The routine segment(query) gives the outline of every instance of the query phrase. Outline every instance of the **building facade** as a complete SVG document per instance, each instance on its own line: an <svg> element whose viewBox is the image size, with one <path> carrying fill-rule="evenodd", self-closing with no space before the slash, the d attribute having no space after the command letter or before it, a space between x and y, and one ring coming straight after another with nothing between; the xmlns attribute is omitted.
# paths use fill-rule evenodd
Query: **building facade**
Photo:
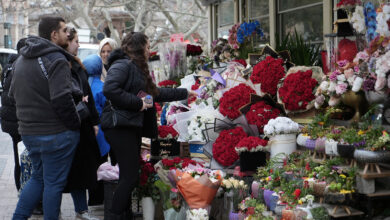
<svg viewBox="0 0 390 220"><path fill-rule="evenodd" d="M281 39L288 34L292 34L296 31L303 36L305 40L311 43L322 43L324 40L324 35L331 33L334 20L334 10L337 0L218 0L206 0L202 2L209 6L209 42L221 37L227 38L229 30L234 24L244 22L258 20L264 31L264 37L258 40L258 43L268 43L275 47L277 38Z"/></svg>

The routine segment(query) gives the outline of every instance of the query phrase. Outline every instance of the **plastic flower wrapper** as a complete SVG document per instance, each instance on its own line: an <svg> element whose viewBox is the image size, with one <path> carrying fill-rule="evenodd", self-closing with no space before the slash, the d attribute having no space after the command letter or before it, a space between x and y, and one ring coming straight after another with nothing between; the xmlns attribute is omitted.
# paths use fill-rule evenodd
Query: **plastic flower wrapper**
<svg viewBox="0 0 390 220"><path fill-rule="evenodd" d="M212 107L211 106L207 106L206 108L198 110L191 118L187 123L188 123L188 132L189 136L188 141L190 142L194 142L198 141L200 142L204 142L206 141L202 131L206 129L206 124L209 123L213 123L216 117L222 119L223 117L219 112Z"/></svg>
<svg viewBox="0 0 390 220"><path fill-rule="evenodd" d="M189 111L189 109L188 107L184 105L179 102L173 102L171 103L170 103L166 110L166 115L167 125L174 125L177 123L176 116L178 113L187 112Z"/></svg>
<svg viewBox="0 0 390 220"><path fill-rule="evenodd" d="M189 166L182 172L176 172L177 188L191 209L205 208L210 205L214 198L222 181L224 174L222 171L213 171L206 169L202 169L198 168L194 169Z"/></svg>
<svg viewBox="0 0 390 220"><path fill-rule="evenodd" d="M186 44L182 43L166 43L164 44L160 44L159 49L161 53L161 54L160 58L166 73L169 73L168 78L170 79L178 77L186 73L186 63L187 65L186 56L186 51L187 49Z"/></svg>
<svg viewBox="0 0 390 220"><path fill-rule="evenodd" d="M300 131L299 124L293 121L289 118L285 117L279 117L275 119L271 119L264 128L264 134L268 137L270 137L281 134L288 134L297 133Z"/></svg>

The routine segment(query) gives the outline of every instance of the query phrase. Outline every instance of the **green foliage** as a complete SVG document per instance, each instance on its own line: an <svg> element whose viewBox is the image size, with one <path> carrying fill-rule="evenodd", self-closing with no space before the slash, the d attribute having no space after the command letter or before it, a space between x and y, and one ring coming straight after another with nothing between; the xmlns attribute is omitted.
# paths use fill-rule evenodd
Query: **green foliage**
<svg viewBox="0 0 390 220"><path fill-rule="evenodd" d="M321 46L319 45L310 44L310 42L306 42L300 34L295 30L295 33L292 35L288 34L280 41L278 35L276 35L276 51L280 51L287 50L290 52L291 60L294 64L298 65L311 66L319 65L320 55L320 50Z"/></svg>
<svg viewBox="0 0 390 220"><path fill-rule="evenodd" d="M328 212L325 207L324 207L320 206L322 207L313 208L310 210L314 220L329 220L330 218L328 214Z"/></svg>

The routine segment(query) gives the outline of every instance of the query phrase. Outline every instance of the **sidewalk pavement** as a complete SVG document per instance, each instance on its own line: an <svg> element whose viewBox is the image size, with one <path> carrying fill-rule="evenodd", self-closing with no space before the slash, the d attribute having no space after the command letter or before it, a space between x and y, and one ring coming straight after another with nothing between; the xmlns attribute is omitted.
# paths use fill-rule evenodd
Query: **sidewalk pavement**
<svg viewBox="0 0 390 220"><path fill-rule="evenodd" d="M18 193L15 186L13 174L14 166L14 162L12 146L12 141L9 135L0 131L0 220L10 220L15 209L16 205L18 201ZM72 220L76 219L75 214L72 198L71 198L70 194L63 194L62 204L61 209L61 218L64 220ZM104 206L97 206L95 207L89 207L91 214L100 218L103 219L104 213ZM34 220L42 220L44 216L33 216L29 219ZM19 144L19 154L24 150L24 146L21 141Z"/></svg>

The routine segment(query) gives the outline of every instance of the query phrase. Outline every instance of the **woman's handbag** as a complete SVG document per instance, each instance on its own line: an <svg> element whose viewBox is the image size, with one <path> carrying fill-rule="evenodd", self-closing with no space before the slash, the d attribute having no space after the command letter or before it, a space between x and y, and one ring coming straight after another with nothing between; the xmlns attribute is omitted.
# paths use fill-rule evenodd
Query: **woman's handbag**
<svg viewBox="0 0 390 220"><path fill-rule="evenodd" d="M101 124L101 127L103 130L118 127L139 127L139 128L143 126L143 112L138 112L123 110L116 109L114 108L109 100L107 100L104 108L103 109L100 120Z"/></svg>

